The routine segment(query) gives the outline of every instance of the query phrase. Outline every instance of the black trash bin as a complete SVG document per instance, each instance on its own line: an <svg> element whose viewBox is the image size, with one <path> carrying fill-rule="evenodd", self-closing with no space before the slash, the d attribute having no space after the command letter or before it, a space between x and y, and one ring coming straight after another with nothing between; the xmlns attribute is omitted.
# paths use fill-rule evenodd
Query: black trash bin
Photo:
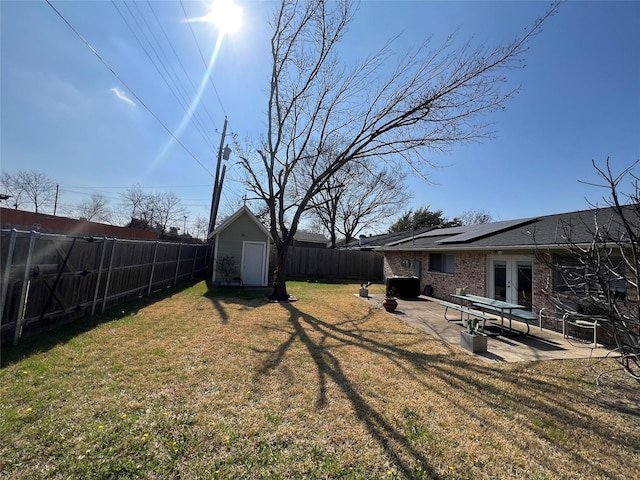
<svg viewBox="0 0 640 480"><path fill-rule="evenodd" d="M420 294L420 282L419 278L414 276L408 277L401 277L398 276L394 277L388 277L386 280L386 294L402 298L417 298Z"/></svg>

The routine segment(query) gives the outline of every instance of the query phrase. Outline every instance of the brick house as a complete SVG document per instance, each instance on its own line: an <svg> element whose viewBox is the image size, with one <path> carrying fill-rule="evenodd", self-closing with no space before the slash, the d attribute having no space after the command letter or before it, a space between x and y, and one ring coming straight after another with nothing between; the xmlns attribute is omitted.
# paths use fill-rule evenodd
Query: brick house
<svg viewBox="0 0 640 480"><path fill-rule="evenodd" d="M563 279L549 266L548 261L558 262L569 261L567 243L587 246L593 242L595 221L601 228L606 227L610 236L618 236L622 229L612 208L606 208L475 225L436 229L389 243L379 248L384 254L384 278L414 276L419 278L420 291L440 299L446 299L459 288L466 287L468 293L489 297L523 305L537 314L542 308L553 310L553 303L546 292L561 292L563 287ZM630 215L638 216L635 206L626 207ZM556 329L556 321L551 319L544 327ZM621 281L611 288L625 289L625 282Z"/></svg>

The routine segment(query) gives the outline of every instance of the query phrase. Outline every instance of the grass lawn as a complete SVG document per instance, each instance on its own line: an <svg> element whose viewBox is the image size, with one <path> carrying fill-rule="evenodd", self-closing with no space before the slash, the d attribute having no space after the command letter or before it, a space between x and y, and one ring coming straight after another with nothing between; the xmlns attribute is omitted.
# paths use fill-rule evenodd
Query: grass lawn
<svg viewBox="0 0 640 480"><path fill-rule="evenodd" d="M51 478L224 478L228 479L305 478L389 479L393 478L528 479L634 479L640 470L640 398L637 384L618 372L602 375L600 386L594 381L597 373L615 368L614 361L584 360L502 364L488 364L413 328L354 295L359 286L289 282L289 292L300 300L290 304L265 303L263 290L216 289L209 292L204 282L127 305L103 317L87 318L53 332L22 340L18 347L3 347L0 375L0 478L30 479Z"/></svg>

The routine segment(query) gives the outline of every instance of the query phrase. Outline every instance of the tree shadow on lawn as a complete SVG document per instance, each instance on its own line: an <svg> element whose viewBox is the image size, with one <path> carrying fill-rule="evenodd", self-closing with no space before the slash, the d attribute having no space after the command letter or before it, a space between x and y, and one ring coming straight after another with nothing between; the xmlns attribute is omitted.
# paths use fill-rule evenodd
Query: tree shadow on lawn
<svg viewBox="0 0 640 480"><path fill-rule="evenodd" d="M0 353L0 368L5 368L34 354L48 351L58 345L66 343L75 337L90 331L100 325L120 320L128 316L137 315L140 310L188 289L201 282L203 278L199 278L179 283L173 287L165 288L146 296L124 302L107 309L104 314L88 315L58 326L53 329L22 337L17 345L2 345Z"/></svg>
<svg viewBox="0 0 640 480"><path fill-rule="evenodd" d="M219 316L221 323L226 324L229 322L229 316L223 304L233 299L249 301L260 301L272 291L273 288L232 286L213 286L207 281L207 291L204 295L205 298L209 299Z"/></svg>
<svg viewBox="0 0 640 480"><path fill-rule="evenodd" d="M460 412L462 422L476 421L480 425L487 421L476 413L482 407L491 409L491 415L499 417L505 415L522 416L527 429L535 436L546 439L576 464L589 466L592 471L611 478L623 478L624 470L618 477L602 467L586 453L577 453L564 436L574 436L575 428L601 438L602 442L609 443L620 435L615 427L588 416L571 402L585 393L578 388L558 388L558 376L551 373L543 378L527 376L527 365L497 369L485 364L453 355L418 353L407 348L409 344L403 345L367 338L367 333L382 334L381 330L363 330L358 327L376 312L371 310L364 318L337 324L328 323L302 312L292 304L282 304L288 310L293 332L273 350L266 352L268 356L257 373L257 379L280 365L291 345L298 341L305 346L317 369L318 391L315 407L320 409L327 404L327 382L332 381L348 399L358 420L362 423L375 441L407 478L415 478L415 467L420 466L427 478L444 478L436 472L423 452L415 446L402 430L390 423L383 414L371 405L350 379L326 340L332 340L344 346L354 346L385 357L401 368L419 387L432 388L428 378L438 376L453 388L463 390L470 404L458 403L443 392L439 392L443 403ZM504 444L522 445L523 450L528 448L516 431L500 431ZM566 473L560 469L560 464L551 458L540 458L539 463L560 477ZM637 447L640 437L618 438L617 442L633 452ZM517 390L505 390L500 383L518 384ZM310 326L311 331L321 335L320 340L314 340L308 330Z"/></svg>
<svg viewBox="0 0 640 480"><path fill-rule="evenodd" d="M403 457L411 458L418 465L422 467L427 478L442 479L429 465L429 459L416 449L403 433L386 421L383 415L374 409L354 386L341 366L339 361L324 344L324 339L330 338L345 344L360 347L392 358L412 356L420 363L438 360L439 355L429 356L406 351L399 347L387 344L363 337L358 331L354 332L322 321L300 311L291 304L282 304L289 312L291 324L294 330L287 339L278 346L264 363L262 369L258 372L258 376L266 374L269 370L277 368L282 361L286 352L295 341L300 341L306 348L317 367L318 379L318 396L315 407L319 409L327 404L326 387L329 380L333 381L350 401L357 417L365 426L372 437L407 478L414 478L415 469ZM315 342L304 328L304 322L323 335L323 341Z"/></svg>

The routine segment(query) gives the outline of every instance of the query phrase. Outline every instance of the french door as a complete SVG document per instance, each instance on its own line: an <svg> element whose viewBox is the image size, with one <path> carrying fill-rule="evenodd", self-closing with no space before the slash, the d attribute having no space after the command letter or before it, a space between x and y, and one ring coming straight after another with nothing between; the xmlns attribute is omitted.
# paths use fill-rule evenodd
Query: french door
<svg viewBox="0 0 640 480"><path fill-rule="evenodd" d="M507 255L491 255L489 261L489 296L495 299L518 304L525 306L527 310L532 311L533 291L533 262L531 257Z"/></svg>

